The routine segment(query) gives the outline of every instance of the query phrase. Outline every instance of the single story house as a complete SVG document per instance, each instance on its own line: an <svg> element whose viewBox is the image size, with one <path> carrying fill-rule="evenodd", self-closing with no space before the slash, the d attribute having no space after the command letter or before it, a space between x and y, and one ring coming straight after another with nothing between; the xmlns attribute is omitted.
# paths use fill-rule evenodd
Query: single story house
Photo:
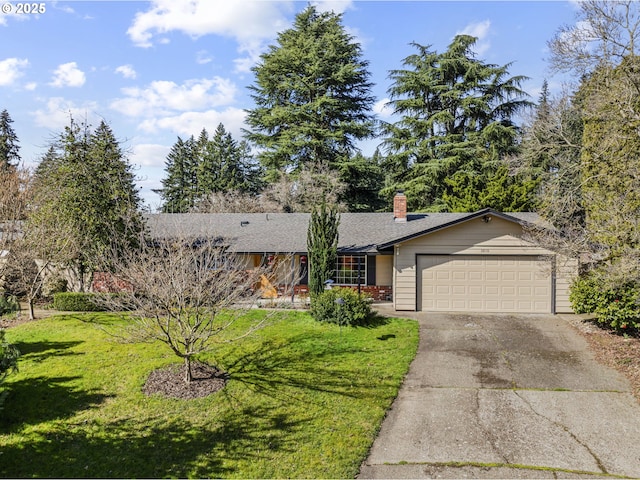
<svg viewBox="0 0 640 480"><path fill-rule="evenodd" d="M335 285L349 286L371 294L377 301L391 301L397 311L570 313L569 285L578 268L577 261L565 258L553 251L524 239L525 227L539 219L535 213L503 213L490 209L469 213L407 213L405 196L399 193L394 200L394 213L344 213L340 215L338 260L333 280ZM274 281L282 295L297 295L306 293L307 275L307 231L310 213L267 213L195 214L150 214L147 218L151 235L157 237L179 235L218 237L228 239L231 250L243 257L248 268L285 257L289 259L281 268L279 278Z"/></svg>

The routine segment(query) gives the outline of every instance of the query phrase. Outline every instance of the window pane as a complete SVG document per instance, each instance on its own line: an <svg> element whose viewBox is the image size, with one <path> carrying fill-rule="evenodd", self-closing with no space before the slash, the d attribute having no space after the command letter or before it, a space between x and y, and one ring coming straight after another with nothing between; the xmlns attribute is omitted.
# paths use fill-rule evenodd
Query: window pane
<svg viewBox="0 0 640 480"><path fill-rule="evenodd" d="M366 284L366 256L361 256L345 255L343 256L338 256L335 280L337 284L348 285L357 285L359 282L362 286ZM360 279L358 282L358 276Z"/></svg>

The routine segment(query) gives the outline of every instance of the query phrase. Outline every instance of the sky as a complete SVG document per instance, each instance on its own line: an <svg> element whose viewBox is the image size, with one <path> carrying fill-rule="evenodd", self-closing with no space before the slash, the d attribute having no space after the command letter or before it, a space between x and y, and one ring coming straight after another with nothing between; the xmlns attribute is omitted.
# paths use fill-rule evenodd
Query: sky
<svg viewBox="0 0 640 480"><path fill-rule="evenodd" d="M144 203L153 211L161 205L161 198L151 190L161 187L167 153L179 137L197 136L204 127L211 135L220 122L239 141L247 109L254 107L247 88L255 82L251 68L260 63L260 54L276 42L278 33L292 26L295 15L312 3L320 10L341 13L345 29L362 48L363 59L369 62L376 114L381 120L392 121L386 108L389 70L401 68L403 59L417 51L410 43L429 45L439 52L444 51L455 35L464 33L478 37L477 58L496 65L510 64L509 74L529 76L523 87L536 102L544 79L548 80L552 94L561 90L562 80L549 72L547 43L561 26L575 23L576 1L460 1L330 0L314 2L282 0L166 0L136 1L120 0L88 1L0 2L0 111L6 109L14 121L13 127L20 141L22 160L27 167L35 167L51 142L73 118L97 126L102 119L110 125L133 166ZM371 155L380 142L379 138L359 145L364 155Z"/></svg>

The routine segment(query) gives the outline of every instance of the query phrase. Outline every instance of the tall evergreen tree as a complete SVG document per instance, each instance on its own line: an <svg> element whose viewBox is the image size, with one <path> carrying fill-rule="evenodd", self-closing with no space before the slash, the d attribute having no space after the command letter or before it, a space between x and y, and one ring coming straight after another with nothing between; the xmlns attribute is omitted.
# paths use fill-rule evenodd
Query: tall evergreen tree
<svg viewBox="0 0 640 480"><path fill-rule="evenodd" d="M640 139L638 132L640 113L640 104L637 99L640 82L640 56L628 56L614 68L604 65L582 84L579 94L584 97L583 110L584 127L581 162L582 180L582 191L586 212L586 224L591 240L607 246L608 254L614 259L630 249L640 250L640 232L638 228L640 221Z"/></svg>
<svg viewBox="0 0 640 480"><path fill-rule="evenodd" d="M404 69L390 71L392 83L389 92L394 112L402 117L398 122L385 125L385 144L389 153L385 166L392 172L391 182L384 192L388 197L401 188L407 194L409 208L415 210L443 211L452 209L454 199L463 193L465 197L474 197L472 202L458 201L459 204L475 205L484 203L482 197L491 197L482 193L488 186L488 181L500 168L503 157L517 151L518 129L511 118L530 104L520 86L525 77L508 75L509 64L502 66L487 64L475 58L473 47L478 39L465 35L457 35L444 53L433 52L430 46L414 45L419 52L404 59ZM510 188L517 182L507 177L502 187ZM500 208L504 205L482 205Z"/></svg>
<svg viewBox="0 0 640 480"><path fill-rule="evenodd" d="M20 157L19 152L20 148L18 138L11 125L13 121L5 108L0 114L0 170L6 170L10 168L15 168L20 162Z"/></svg>
<svg viewBox="0 0 640 480"><path fill-rule="evenodd" d="M207 139L198 168L198 191L205 196L211 193L226 192L234 190L242 192L255 192L258 186L260 170L254 163L249 153L249 148L245 141L237 142L220 122L211 140Z"/></svg>
<svg viewBox="0 0 640 480"><path fill-rule="evenodd" d="M340 174L340 178L346 187L344 192L340 196L340 202L345 204L349 212L374 212L385 208L384 198L379 194L384 185L384 175L381 163L381 156L378 149L371 159L364 156L359 152L349 160L341 163L338 168Z"/></svg>
<svg viewBox="0 0 640 480"><path fill-rule="evenodd" d="M373 118L370 111L373 103L367 62L361 58L361 48L344 29L341 16L330 12L320 13L312 5L296 16L293 27L280 33L277 40L261 58L261 62L253 68L256 83L250 87L256 106L248 111L247 122L251 129L246 132L247 139L260 148L259 160L267 171L267 180L274 181L284 172L295 172L305 167L311 170L323 164L333 168L339 163L348 159L355 150L356 141L369 137L373 134Z"/></svg>
<svg viewBox="0 0 640 480"><path fill-rule="evenodd" d="M165 169L167 176L162 181L163 188L160 192L163 199L162 211L165 213L185 213L194 207L199 196L197 176L198 174L197 169L196 142L193 136L185 141L179 137L172 147L167 157L165 164Z"/></svg>
<svg viewBox="0 0 640 480"><path fill-rule="evenodd" d="M334 276L337 258L338 230L340 219L337 209L322 202L312 211L307 234L307 247L309 258L309 290L312 300L324 291L324 282Z"/></svg>
<svg viewBox="0 0 640 480"><path fill-rule="evenodd" d="M251 155L249 147L245 141L237 142L220 123L211 139L204 127L197 139L192 136L186 142L179 137L167 157L165 165L166 177L162 180L163 188L157 192L163 197L162 211L166 213L184 213L190 211L212 194L234 192L255 194L261 187L262 171Z"/></svg>
<svg viewBox="0 0 640 480"><path fill-rule="evenodd" d="M110 127L104 121L92 132L87 124L78 124L73 119L49 151L36 171L34 184L35 192L34 208L28 219L27 231L35 234L44 241L38 254L68 265L77 275L77 289L85 290L94 268L104 265L104 260L134 245L143 227L142 218L139 211L140 199L132 169Z"/></svg>

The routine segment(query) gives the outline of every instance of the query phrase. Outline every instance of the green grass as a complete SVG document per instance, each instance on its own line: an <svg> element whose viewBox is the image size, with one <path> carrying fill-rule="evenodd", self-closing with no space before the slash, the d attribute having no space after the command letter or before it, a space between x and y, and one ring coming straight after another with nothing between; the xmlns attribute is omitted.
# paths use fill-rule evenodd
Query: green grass
<svg viewBox="0 0 640 480"><path fill-rule="evenodd" d="M0 416L0 477L132 477L354 478L373 441L387 408L391 404L418 346L418 325L412 320L389 319L374 328L346 328L314 322L305 312L282 312L266 327L237 343L222 344L214 354L201 359L228 371L231 379L223 391L197 400L176 400L155 395L147 398L140 390L151 370L179 361L163 344L120 343L100 327L116 328L123 320L104 314L61 316L26 324L9 330L6 337L21 349L20 372L9 376L3 385L9 393ZM265 315L264 311L254 311L253 316Z"/></svg>

